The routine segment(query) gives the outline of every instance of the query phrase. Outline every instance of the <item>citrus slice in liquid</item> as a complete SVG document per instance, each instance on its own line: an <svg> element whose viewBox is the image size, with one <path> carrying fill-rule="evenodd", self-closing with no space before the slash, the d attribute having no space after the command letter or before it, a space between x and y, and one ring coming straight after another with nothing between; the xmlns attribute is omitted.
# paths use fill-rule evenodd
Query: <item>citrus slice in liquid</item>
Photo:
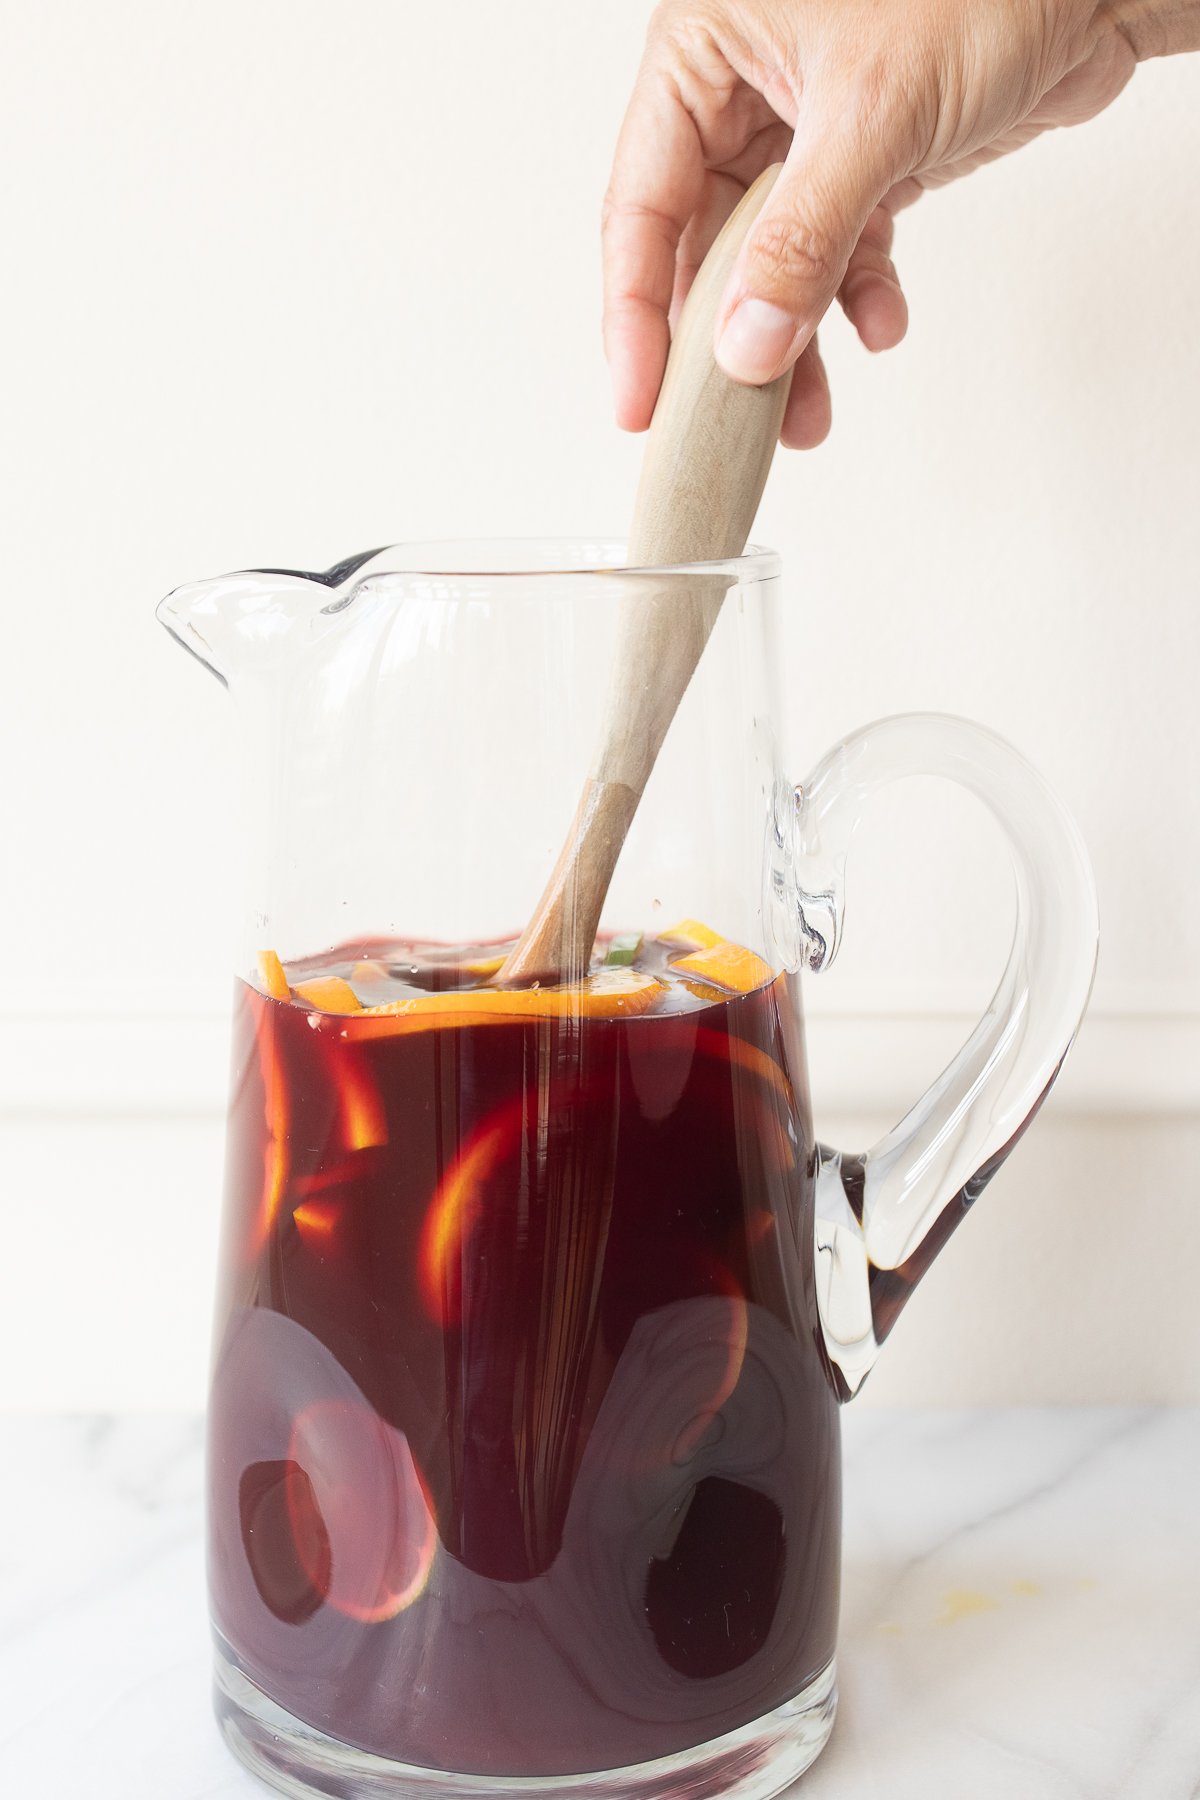
<svg viewBox="0 0 1200 1800"><path fill-rule="evenodd" d="M293 996L315 1010L335 1014L351 1014L363 1011L361 1002L348 982L340 976L330 975L312 979L296 985L292 990Z"/></svg>
<svg viewBox="0 0 1200 1800"><path fill-rule="evenodd" d="M258 951L257 964L264 991L273 999L287 1001L290 996L290 990L286 975L281 962L275 951L268 949Z"/></svg>
<svg viewBox="0 0 1200 1800"><path fill-rule="evenodd" d="M472 1025L517 1018L609 1018L637 1016L652 1007L663 991L663 984L647 972L628 967L602 968L578 985L535 987L508 990L491 988L418 994L377 1007L367 1008L344 1028L346 1035L361 1038L460 1025Z"/></svg>
<svg viewBox="0 0 1200 1800"><path fill-rule="evenodd" d="M720 934L699 920L689 917L658 933L658 938L662 942L696 950L715 948L726 941Z"/></svg>
<svg viewBox="0 0 1200 1800"><path fill-rule="evenodd" d="M299 1560L315 1589L338 1611L367 1625L392 1619L421 1596L427 1586L437 1546L436 1525L405 1435L385 1422L367 1404L328 1399L308 1406L295 1418L287 1460L307 1478L289 1484L288 1499L293 1542Z"/></svg>
<svg viewBox="0 0 1200 1800"><path fill-rule="evenodd" d="M418 1255L418 1274L423 1301L430 1315L444 1325L456 1319L462 1302L455 1281L464 1244L481 1209L487 1181L519 1144L526 1103L523 1095L492 1113L464 1144L446 1170L429 1205L421 1231Z"/></svg>
<svg viewBox="0 0 1200 1800"><path fill-rule="evenodd" d="M694 976L705 982L736 993L748 993L769 983L773 978L773 971L764 960L748 949L730 942L721 942L714 946L702 948L684 956L674 959L672 966L676 971Z"/></svg>

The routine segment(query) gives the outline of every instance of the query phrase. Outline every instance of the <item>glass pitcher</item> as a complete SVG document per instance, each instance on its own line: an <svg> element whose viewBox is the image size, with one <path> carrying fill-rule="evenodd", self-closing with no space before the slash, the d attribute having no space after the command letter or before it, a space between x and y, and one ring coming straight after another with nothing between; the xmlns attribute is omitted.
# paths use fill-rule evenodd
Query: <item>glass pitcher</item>
<svg viewBox="0 0 1200 1800"><path fill-rule="evenodd" d="M917 1280L1028 1125L1057 1074L1087 1002L1096 954L1096 907L1085 847L1063 807L1021 756L980 726L941 716L892 717L849 735L797 787L780 768L775 736L779 560L767 551L693 569L629 571L615 542L413 543L358 557L322 575L257 570L179 589L159 607L163 624L234 692L243 739L248 901L240 971L210 1418L209 1547L218 1717L237 1755L289 1795L768 1797L809 1766L833 1726L839 1571L839 1406L858 1390ZM1016 879L1016 938L993 1002L956 1058L895 1129L865 1154L844 1154L813 1141L798 975L827 967L840 944L846 856L861 810L883 784L914 773L945 775L980 796L1008 835ZM542 891L594 755L622 621L645 593L685 609L700 582L724 593L714 628L631 822L587 969L520 987L504 984L501 963Z"/></svg>

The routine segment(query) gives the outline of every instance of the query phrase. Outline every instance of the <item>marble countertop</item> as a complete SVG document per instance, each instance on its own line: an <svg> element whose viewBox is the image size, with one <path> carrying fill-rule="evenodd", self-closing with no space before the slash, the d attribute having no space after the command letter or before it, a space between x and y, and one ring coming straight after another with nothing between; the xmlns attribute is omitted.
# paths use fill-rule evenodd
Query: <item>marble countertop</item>
<svg viewBox="0 0 1200 1800"><path fill-rule="evenodd" d="M839 1718L828 1750L791 1793L801 1800L1197 1800L1200 1795L1200 1412L1179 1410L849 1411L846 1416L846 1534ZM0 1790L18 1800L251 1800L267 1792L229 1758L211 1720L201 1545L201 1424L186 1417L15 1418L0 1433Z"/></svg>

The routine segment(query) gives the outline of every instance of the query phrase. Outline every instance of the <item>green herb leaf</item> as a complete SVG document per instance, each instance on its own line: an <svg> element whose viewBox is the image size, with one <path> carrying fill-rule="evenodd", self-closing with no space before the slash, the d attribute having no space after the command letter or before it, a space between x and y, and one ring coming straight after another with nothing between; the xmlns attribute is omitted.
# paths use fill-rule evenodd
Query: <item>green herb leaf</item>
<svg viewBox="0 0 1200 1800"><path fill-rule="evenodd" d="M605 958L605 966L632 966L643 944L643 933L620 933L613 936Z"/></svg>

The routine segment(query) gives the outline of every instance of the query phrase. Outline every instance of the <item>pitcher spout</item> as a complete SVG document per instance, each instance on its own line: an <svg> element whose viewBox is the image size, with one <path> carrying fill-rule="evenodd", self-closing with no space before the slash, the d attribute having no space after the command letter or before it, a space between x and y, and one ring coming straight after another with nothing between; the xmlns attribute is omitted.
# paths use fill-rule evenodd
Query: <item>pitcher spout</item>
<svg viewBox="0 0 1200 1800"><path fill-rule="evenodd" d="M278 615L278 597L275 585L256 573L187 584L175 589L160 602L155 615L172 637L225 685L229 685L231 667L235 667L239 643L270 635Z"/></svg>
<svg viewBox="0 0 1200 1800"><path fill-rule="evenodd" d="M240 666L277 646L298 625L330 611L331 589L341 588L380 552L371 550L318 573L270 569L244 571L181 586L166 596L156 609L156 617L181 646L211 671L226 687Z"/></svg>

